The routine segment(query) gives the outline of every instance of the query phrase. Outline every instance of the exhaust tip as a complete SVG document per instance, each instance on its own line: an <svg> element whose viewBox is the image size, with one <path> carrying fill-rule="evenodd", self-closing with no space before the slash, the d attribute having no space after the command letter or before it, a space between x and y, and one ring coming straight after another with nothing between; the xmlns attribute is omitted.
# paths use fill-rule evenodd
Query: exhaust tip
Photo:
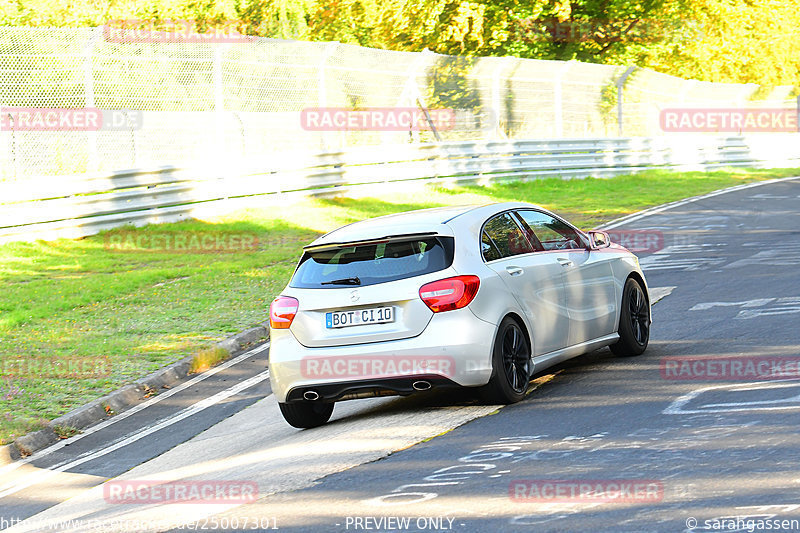
<svg viewBox="0 0 800 533"><path fill-rule="evenodd" d="M318 400L320 396L319 395L316 391L310 390L303 393L303 397L305 400L312 401Z"/></svg>
<svg viewBox="0 0 800 533"><path fill-rule="evenodd" d="M430 382L426 381L417 381L412 384L412 387L414 390L421 391L429 390L432 386Z"/></svg>

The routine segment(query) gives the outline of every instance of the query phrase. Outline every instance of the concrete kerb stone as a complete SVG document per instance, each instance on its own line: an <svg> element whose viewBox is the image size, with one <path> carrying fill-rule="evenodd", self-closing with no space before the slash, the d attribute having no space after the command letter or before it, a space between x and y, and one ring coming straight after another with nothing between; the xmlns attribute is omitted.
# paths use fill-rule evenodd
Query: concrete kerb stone
<svg viewBox="0 0 800 533"><path fill-rule="evenodd" d="M154 391L170 386L188 375L194 355L184 358L104 396L71 411L49 422L46 428L17 438L12 444L0 446L0 466L31 454L58 441L63 430L81 430L121 412L143 401ZM230 355L259 341L269 339L269 323L265 322L260 325L243 331L216 343L217 347L225 349Z"/></svg>
<svg viewBox="0 0 800 533"><path fill-rule="evenodd" d="M12 456L12 449L16 449L13 444L8 444L6 445L0 446L0 466L3 466L12 462L13 462L14 458Z"/></svg>

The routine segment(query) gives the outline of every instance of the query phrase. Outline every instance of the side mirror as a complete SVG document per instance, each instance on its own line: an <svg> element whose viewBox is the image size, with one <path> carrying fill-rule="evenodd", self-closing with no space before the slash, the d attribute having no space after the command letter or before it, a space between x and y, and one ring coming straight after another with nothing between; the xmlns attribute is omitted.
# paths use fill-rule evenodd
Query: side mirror
<svg viewBox="0 0 800 533"><path fill-rule="evenodd" d="M601 231L589 231L588 234L590 238L591 244L593 249L599 249L609 247L611 243L610 237L607 232Z"/></svg>

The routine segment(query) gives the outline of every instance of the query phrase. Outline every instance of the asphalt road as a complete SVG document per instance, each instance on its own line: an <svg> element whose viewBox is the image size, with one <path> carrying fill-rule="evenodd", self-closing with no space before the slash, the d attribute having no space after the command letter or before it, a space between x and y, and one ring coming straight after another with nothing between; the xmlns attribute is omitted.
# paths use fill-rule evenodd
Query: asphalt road
<svg viewBox="0 0 800 533"><path fill-rule="evenodd" d="M232 396L213 403L207 401L221 394L264 371L267 362L268 350L265 346L253 349L234 358L236 364L219 368L199 379L186 379L150 399L149 405L135 413L125 413L111 424L98 431L89 430L79 437L63 441L32 456L27 460L0 467L0 529L14 521L30 517L72 496L77 491L93 487L167 451L270 394L269 379L261 380ZM194 415L182 418L189 409Z"/></svg>
<svg viewBox="0 0 800 533"><path fill-rule="evenodd" d="M538 531L680 532L685 531L800 531L800 473L798 469L800 394L799 368L800 356L800 180L785 180L713 196L629 219L614 232L645 231L661 249L640 254L650 287L676 287L654 307L652 343L643 356L617 359L605 348L549 370L524 402L500 409L479 405L468 395L449 397L434 393L413 398L361 400L338 404L331 424L302 432L284 425L270 392L257 354L216 374L234 382L209 381L191 397L191 387L169 398L175 405L148 408L120 422L112 437L111 426L15 469L0 469L0 521L28 518L8 531L86 531L95 526L110 531L170 530L170 525L190 524L182 529L214 531ZM230 499L212 504L119 503L109 500L107 478L117 483L150 480L209 483L213 480L256 486L255 502L240 505ZM247 376L252 380L216 403L181 416L201 398L222 394ZM766 380L752 372L766 369L783 378ZM149 436L125 444L144 430ZM168 409L154 416L149 409ZM162 429L151 429L176 418Z"/></svg>

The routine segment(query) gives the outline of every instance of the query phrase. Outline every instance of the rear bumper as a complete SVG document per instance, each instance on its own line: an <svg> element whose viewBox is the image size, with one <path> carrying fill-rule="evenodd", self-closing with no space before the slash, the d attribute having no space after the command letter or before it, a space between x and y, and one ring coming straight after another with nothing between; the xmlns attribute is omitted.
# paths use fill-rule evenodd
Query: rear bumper
<svg viewBox="0 0 800 533"><path fill-rule="evenodd" d="M312 390L320 395L321 400L332 401L378 395L410 394L415 391L413 385L414 381L426 381L434 387L477 386L486 384L491 376L491 356L496 326L478 318L467 308L434 315L421 335L406 339L333 347L311 348L301 345L289 330L272 330L269 363L272 390L279 402L299 401L306 391Z"/></svg>
<svg viewBox="0 0 800 533"><path fill-rule="evenodd" d="M405 377L370 379L329 384L306 385L290 388L285 401L289 403L310 399L328 402L362 398L386 396L407 396L421 390L461 387L457 383L437 375ZM312 397L306 398L311 393Z"/></svg>

